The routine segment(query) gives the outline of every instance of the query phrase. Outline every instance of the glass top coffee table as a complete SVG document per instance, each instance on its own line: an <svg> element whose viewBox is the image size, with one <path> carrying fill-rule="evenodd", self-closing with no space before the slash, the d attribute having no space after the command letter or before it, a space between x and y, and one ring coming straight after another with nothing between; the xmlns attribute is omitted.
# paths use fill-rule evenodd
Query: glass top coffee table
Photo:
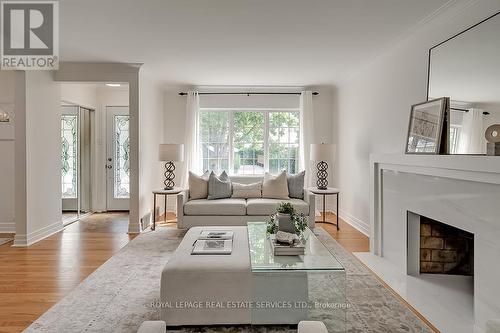
<svg viewBox="0 0 500 333"><path fill-rule="evenodd" d="M306 243L305 254L298 256L274 256L267 234L266 222L249 222L247 225L252 272L273 271L344 271L344 267L316 236L308 227L305 231L304 236Z"/></svg>
<svg viewBox="0 0 500 333"><path fill-rule="evenodd" d="M296 324L302 320L319 320L324 322L330 332L345 332L346 310L349 306L346 301L346 280L344 267L309 228L304 232L305 246L305 254L297 256L275 256L270 243L265 222L249 222L247 225L253 286L252 291L252 300L255 305L252 309L252 324L258 325L279 324Z"/></svg>

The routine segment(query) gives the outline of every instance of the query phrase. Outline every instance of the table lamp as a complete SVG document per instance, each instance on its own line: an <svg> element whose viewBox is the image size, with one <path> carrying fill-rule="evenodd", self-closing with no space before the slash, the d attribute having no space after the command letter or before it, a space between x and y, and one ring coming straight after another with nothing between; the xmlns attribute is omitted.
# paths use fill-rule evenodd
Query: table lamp
<svg viewBox="0 0 500 333"><path fill-rule="evenodd" d="M320 144L311 144L310 155L310 160L316 162L317 162L317 188L323 190L328 189L328 173L327 171L328 167L328 163L333 161L335 145L322 143Z"/></svg>
<svg viewBox="0 0 500 333"><path fill-rule="evenodd" d="M160 144L159 146L158 161L166 162L165 165L165 181L164 179L165 190L171 190L174 188L175 184L174 180L175 176L174 172L175 168L174 162L182 162L184 157L184 148L183 144Z"/></svg>

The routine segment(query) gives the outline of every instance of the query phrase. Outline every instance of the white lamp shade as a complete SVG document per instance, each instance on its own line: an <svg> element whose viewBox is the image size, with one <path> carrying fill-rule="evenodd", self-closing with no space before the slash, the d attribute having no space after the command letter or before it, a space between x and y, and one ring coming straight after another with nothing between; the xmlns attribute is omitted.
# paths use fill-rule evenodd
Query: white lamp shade
<svg viewBox="0 0 500 333"><path fill-rule="evenodd" d="M177 162L182 162L184 157L184 145L182 144L160 144L159 147L158 160L168 162L166 161Z"/></svg>
<svg viewBox="0 0 500 333"><path fill-rule="evenodd" d="M335 145L333 144L326 144L323 143L319 144L311 144L310 151L310 160L313 161L321 161L332 162L334 158L335 150Z"/></svg>

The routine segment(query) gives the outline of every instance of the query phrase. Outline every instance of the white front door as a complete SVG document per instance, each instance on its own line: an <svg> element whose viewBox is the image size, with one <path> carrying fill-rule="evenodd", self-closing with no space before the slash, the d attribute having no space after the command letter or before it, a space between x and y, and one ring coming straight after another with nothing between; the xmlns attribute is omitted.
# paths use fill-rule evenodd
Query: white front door
<svg viewBox="0 0 500 333"><path fill-rule="evenodd" d="M107 146L106 167L107 189L107 211L120 210L129 210L130 184L130 164L129 119L129 108L120 106L109 106L106 108L107 120Z"/></svg>

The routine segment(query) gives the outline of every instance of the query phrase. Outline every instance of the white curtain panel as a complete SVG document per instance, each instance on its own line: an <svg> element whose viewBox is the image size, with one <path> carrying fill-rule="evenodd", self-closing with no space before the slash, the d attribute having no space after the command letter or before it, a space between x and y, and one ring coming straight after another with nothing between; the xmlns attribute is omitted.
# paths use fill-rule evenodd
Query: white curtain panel
<svg viewBox="0 0 500 333"><path fill-rule="evenodd" d="M305 183L306 187L312 186L314 169L311 168L310 153L310 146L313 142L314 130L313 99L312 91L302 91L300 99L300 129L299 170L305 170Z"/></svg>
<svg viewBox="0 0 500 333"><path fill-rule="evenodd" d="M460 131L458 146L458 154L482 154L486 153L486 146L484 138L483 109L472 108L467 112L465 112L463 116L462 127Z"/></svg>
<svg viewBox="0 0 500 333"><path fill-rule="evenodd" d="M201 168L199 154L199 130L198 132L199 124L199 95L197 91L189 91L187 95L185 132L184 145L185 153L184 168L183 187L187 187L188 179L188 171L200 174Z"/></svg>

